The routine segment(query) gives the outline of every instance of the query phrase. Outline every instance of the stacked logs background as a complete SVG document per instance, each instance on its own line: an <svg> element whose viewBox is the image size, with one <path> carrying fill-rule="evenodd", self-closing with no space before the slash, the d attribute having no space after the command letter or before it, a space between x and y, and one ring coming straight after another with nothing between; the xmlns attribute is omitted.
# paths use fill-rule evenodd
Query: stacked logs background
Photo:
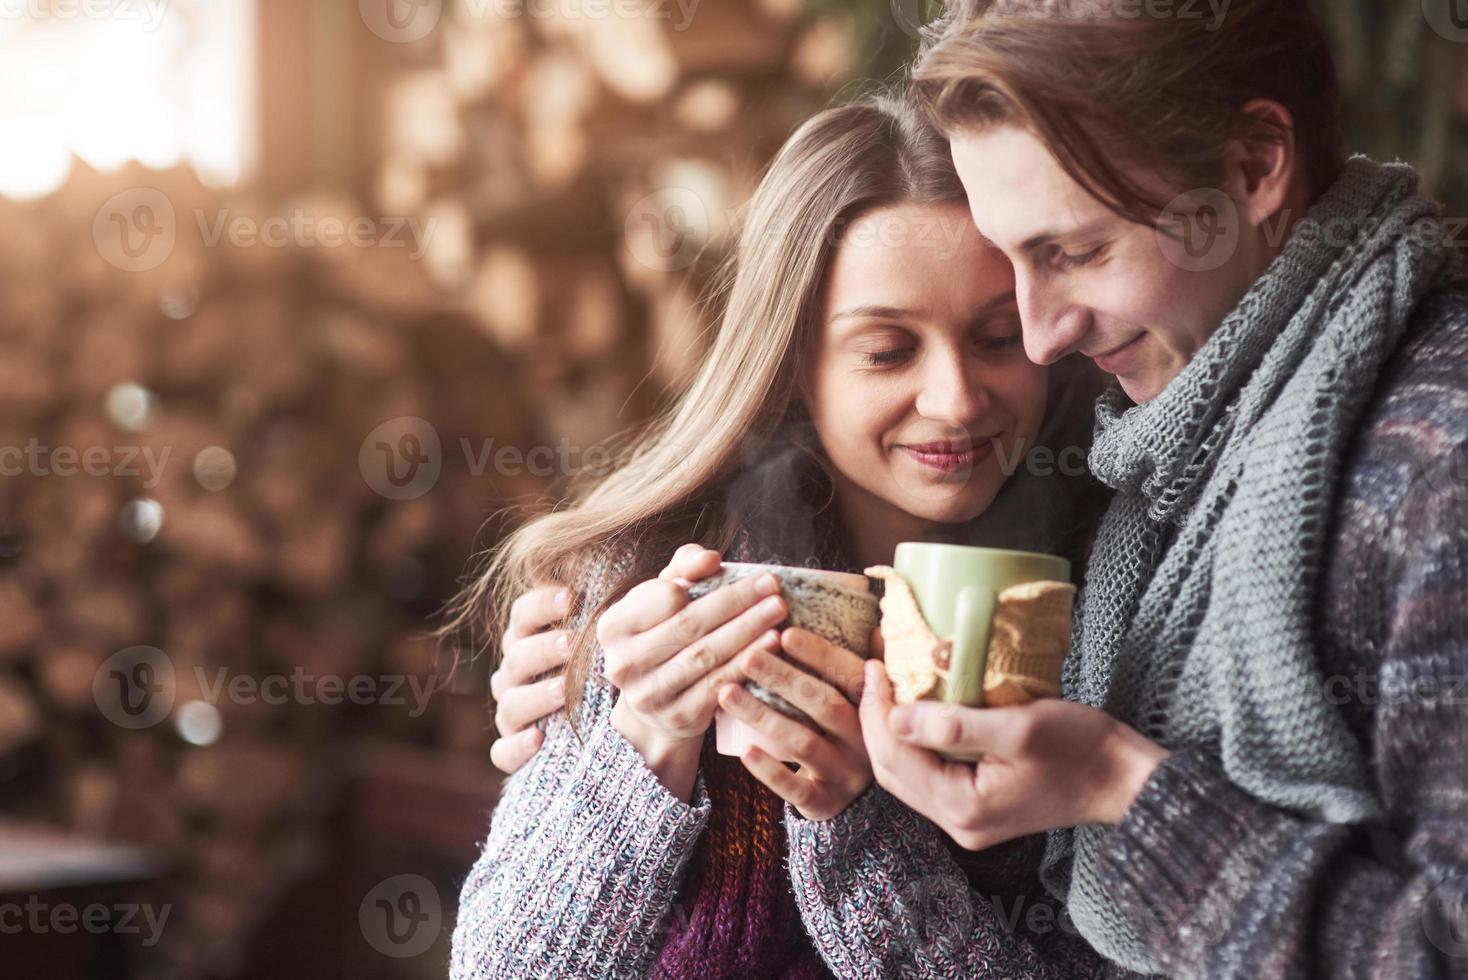
<svg viewBox="0 0 1468 980"><path fill-rule="evenodd" d="M704 0L686 32L662 20L445 17L426 39L398 44L366 31L350 1L342 33L309 42L356 51L352 172L337 181L319 156L293 171L268 157L251 187L231 192L203 187L188 170L93 172L78 162L64 188L38 203L0 202L7 227L27 229L0 242L0 445L33 452L0 482L0 792L6 813L151 847L171 866L172 919L147 967L156 976L227 971L274 897L331 833L309 819L321 761L354 735L405 741L482 768L493 734L483 658L471 661L425 636L475 549L493 544L505 505L538 500L599 440L642 421L693 367L704 322L696 300L759 169L789 131L850 77L860 33L846 12L824 15L781 0ZM120 651L143 645L162 650L173 670L171 713L137 730L122 726L97 695ZM426 421L438 439L441 472L424 492L386 496L372 462L379 425L401 419ZM272 703L247 686L244 699L214 689L221 678L255 682L296 675L403 682L397 704ZM204 228L263 227L291 217L400 227L395 241L337 248L292 235L286 245L210 243ZM122 223L143 227L130 197L142 188L166 200L175 240L162 263L134 272L107 234L119 199ZM495 465L490 447L566 447L551 471Z"/></svg>
<svg viewBox="0 0 1468 980"><path fill-rule="evenodd" d="M0 478L0 794L7 812L157 848L180 873L168 947L152 966L159 976L223 960L321 834L305 816L313 767L333 745L356 734L398 739L482 766L492 734L482 659L446 674L445 652L423 636L476 548L492 545L505 504L537 499L569 472L484 468L486 447L571 446L570 459L643 419L687 378L701 351L709 313L698 302L762 166L797 123L860 77L887 77L910 52L918 1L702 0L682 26L676 4L647 0L641 17L555 16L555 5L443 2L439 19L422 37L386 36L365 23L356 0L261 0L261 167L247 190L203 188L187 171L94 173L79 165L63 190L41 202L1 204L0 263L0 447L49 449L45 465ZM1423 161L1432 184L1460 206L1468 83L1463 52L1376 4L1357 0L1327 10L1342 50L1354 144ZM298 668L311 675L406 677L441 685L420 714L412 706L237 703L200 689L199 678L289 676ZM411 247L208 246L195 215L261 222L275 215L419 222ZM99 710L94 681L111 655L139 644L164 650L177 676L174 715L140 731L122 728ZM147 271L121 270L95 238L99 208L138 187L161 191L177 215L177 241L166 261ZM442 471L425 492L399 500L375 486L362 450L385 420L424 419L438 436ZM101 451L103 475L66 475L61 448Z"/></svg>
<svg viewBox="0 0 1468 980"><path fill-rule="evenodd" d="M407 416L432 424L446 448L463 439L527 446L544 439L532 421L522 375L479 325L438 298L417 264L389 248L330 254L304 247L206 248L183 228L194 208L261 220L271 212L258 202L207 191L187 172L79 174L57 195L37 204L0 206L6 220L33 233L7 237L0 284L0 446L33 449L26 463L11 455L0 490L0 777L7 813L44 819L88 834L151 845L178 874L162 969L219 955L312 845L302 812L314 766L331 744L357 736L392 737L480 761L491 736L480 663L453 672L424 630L449 594L485 520L508 500L539 495L547 482L530 474L470 473L465 455L445 450L438 482L414 499L390 499L375 490L358 456L365 439L384 420ZM174 253L155 271L120 272L92 244L93 218L112 194L145 184L164 192L182 218ZM137 730L123 727L93 686L111 656L136 644L157 647L172 663L172 713ZM381 697L325 704L315 678L367 678ZM298 669L308 681L279 695L252 687L231 695L219 679L293 678ZM304 201L313 213L332 213L338 201Z"/></svg>
<svg viewBox="0 0 1468 980"><path fill-rule="evenodd" d="M764 163L799 121L826 102L857 68L858 21L849 11L809 12L802 0L728 0L680 6L666 0L624 3L617 9L642 11L637 17L565 15L583 4L524 4L545 14L501 17L480 14L466 1L446 4L437 29L419 41L375 46L396 83L387 101L380 164L369 176L371 196L384 213L412 213L438 220L440 233L424 262L436 285L460 298L497 345L526 363L537 415L554 431L583 446L639 418L687 377L699 355L701 327L708 321L697 300Z"/></svg>

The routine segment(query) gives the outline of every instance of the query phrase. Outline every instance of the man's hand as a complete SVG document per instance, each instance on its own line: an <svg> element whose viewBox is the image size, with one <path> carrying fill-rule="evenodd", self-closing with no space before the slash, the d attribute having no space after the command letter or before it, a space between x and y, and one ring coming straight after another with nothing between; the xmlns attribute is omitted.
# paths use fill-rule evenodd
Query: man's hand
<svg viewBox="0 0 1468 980"><path fill-rule="evenodd" d="M914 809L929 817L965 848L976 850L1040 831L1086 823L1118 823L1157 766L1169 753L1101 710L1056 699L1043 699L1024 705L999 708L968 708L930 702L896 707L890 681L880 660L868 661L860 713L863 734L877 782ZM984 753L977 764L948 761L932 750Z"/></svg>

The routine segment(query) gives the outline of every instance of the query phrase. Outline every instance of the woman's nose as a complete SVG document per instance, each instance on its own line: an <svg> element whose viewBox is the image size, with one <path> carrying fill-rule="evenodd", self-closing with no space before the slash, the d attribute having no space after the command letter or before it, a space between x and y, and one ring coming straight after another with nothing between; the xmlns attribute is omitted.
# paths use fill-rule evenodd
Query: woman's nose
<svg viewBox="0 0 1468 980"><path fill-rule="evenodd" d="M958 352L930 355L916 403L917 412L925 417L966 428L989 408L989 395L976 370Z"/></svg>

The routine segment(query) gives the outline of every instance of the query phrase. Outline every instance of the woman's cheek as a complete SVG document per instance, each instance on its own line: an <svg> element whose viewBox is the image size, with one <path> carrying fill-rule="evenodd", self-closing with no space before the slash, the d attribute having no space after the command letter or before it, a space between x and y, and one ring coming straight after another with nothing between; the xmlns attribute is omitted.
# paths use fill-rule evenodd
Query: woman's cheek
<svg viewBox="0 0 1468 980"><path fill-rule="evenodd" d="M987 385L994 412L1002 413L1006 417L992 420L999 423L1014 436L1023 437L1028 444L1043 426L1048 394L1048 373L1045 368L1031 363L1022 353L989 378Z"/></svg>
<svg viewBox="0 0 1468 980"><path fill-rule="evenodd" d="M838 465L845 461L867 467L873 464L873 456L884 456L889 435L901 421L900 409L895 406L891 383L878 376L853 373L829 384L818 396L818 405L813 407L819 433L828 453Z"/></svg>

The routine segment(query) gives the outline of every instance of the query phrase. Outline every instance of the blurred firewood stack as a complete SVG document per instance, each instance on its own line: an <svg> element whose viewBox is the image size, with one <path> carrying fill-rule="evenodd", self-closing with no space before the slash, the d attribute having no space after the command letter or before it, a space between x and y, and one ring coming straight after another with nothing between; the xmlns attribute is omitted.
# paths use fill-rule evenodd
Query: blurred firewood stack
<svg viewBox="0 0 1468 980"><path fill-rule="evenodd" d="M412 43L383 43L388 61L384 153L371 190L384 214L419 214L439 224L425 264L435 283L455 295L503 348L523 358L536 413L549 430L583 448L636 423L687 380L703 349L709 312L698 303L730 239L734 217L769 158L800 121L827 102L855 68L852 11L792 0L620 0L615 3L446 0L436 30Z"/></svg>
<svg viewBox="0 0 1468 980"><path fill-rule="evenodd" d="M0 794L7 812L37 817L93 834L154 844L181 874L166 950L216 954L265 907L264 894L307 853L300 810L311 798L304 777L330 741L354 735L386 736L485 759L491 732L480 662L448 677L446 658L423 633L452 591L484 522L509 499L539 496L547 482L531 473L475 471L480 444L529 446L540 440L516 369L473 321L450 309L403 249L205 243L195 217L261 228L271 215L352 218L353 202L318 196L277 205L207 190L189 172L130 169L105 176L79 169L61 192L34 204L0 203L13 234L0 242L0 452ZM157 268L127 272L93 230L108 201L140 188L163 194L173 211L177 242ZM158 648L172 667L171 712L135 729L119 724L109 690L109 657L138 644ZM438 478L384 495L371 435L385 420L421 418L440 440Z"/></svg>
<svg viewBox="0 0 1468 980"><path fill-rule="evenodd" d="M306 818L311 767L332 741L357 733L403 739L484 760L492 735L481 659L444 685L445 659L424 637L475 549L490 545L499 525L483 525L507 503L538 499L598 442L641 421L690 375L708 322L696 302L729 239L732 215L781 141L849 77L854 45L846 12L810 13L802 0L648 0L644 16L551 16L544 1L517 17L496 14L511 4L446 0L441 24L411 44L372 38L378 54L356 68L380 108L380 153L356 195L223 192L203 187L187 170L96 173L79 164L64 189L39 203L0 203L13 234L0 238L0 512L0 793L7 811L158 847L181 873L167 957L195 962L224 960L291 871L312 858ZM158 648L171 668L171 711L144 727L128 728L104 705L113 675L155 679L108 658L140 645ZM162 217L173 230L164 260L135 267L114 236L147 234ZM385 469L394 452L437 459L436 477L403 489ZM549 470L496 463L496 448L564 447ZM326 705L325 678L368 678L378 699ZM346 226L364 216L411 216L367 219L372 245L325 245L324 221ZM306 222L275 243L262 233L273 220ZM636 2L561 6L627 12Z"/></svg>

